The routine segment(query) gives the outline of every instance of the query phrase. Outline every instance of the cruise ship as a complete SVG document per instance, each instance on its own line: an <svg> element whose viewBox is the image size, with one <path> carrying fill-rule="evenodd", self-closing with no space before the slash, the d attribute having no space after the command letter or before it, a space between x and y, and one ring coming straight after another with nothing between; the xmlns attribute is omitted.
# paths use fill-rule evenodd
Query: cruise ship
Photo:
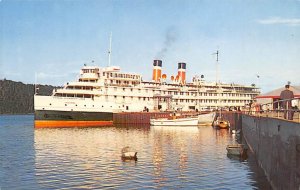
<svg viewBox="0 0 300 190"><path fill-rule="evenodd" d="M105 126L113 124L113 114L121 112L152 112L177 110L180 111L190 111L199 112L203 110L210 110L222 107L242 107L249 103L252 99L260 93L260 89L253 85L226 84L217 82L206 82L203 77L194 76L191 81L186 81L186 63L182 62L178 63L178 72L172 76L168 76L162 72L162 60L153 60L152 81L143 81L141 74L122 72L120 67L116 66L110 66L104 67L84 65L76 81L66 83L62 88L54 89L51 96L43 96L35 94L34 98L35 120L35 127L74 127Z"/></svg>

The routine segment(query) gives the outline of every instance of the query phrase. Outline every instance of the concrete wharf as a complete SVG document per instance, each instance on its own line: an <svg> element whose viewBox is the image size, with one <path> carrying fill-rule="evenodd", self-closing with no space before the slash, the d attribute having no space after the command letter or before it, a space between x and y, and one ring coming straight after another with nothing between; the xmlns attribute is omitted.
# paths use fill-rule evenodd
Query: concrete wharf
<svg viewBox="0 0 300 190"><path fill-rule="evenodd" d="M250 151L254 153L257 161L265 173L273 189L291 189L300 190L300 113L299 111L294 114L293 120L287 120L283 118L283 113L276 111L251 113L247 112L221 111L224 118L230 121L231 125L231 129L241 130L242 137L245 140ZM150 125L150 118L156 118L169 117L174 112L139 112L137 113L119 113L114 115L114 124L139 124ZM194 112L186 112L185 115L187 116L196 114Z"/></svg>
<svg viewBox="0 0 300 190"><path fill-rule="evenodd" d="M293 120L288 120L283 118L283 113L276 111L272 112L265 112L261 113L259 112L250 114L248 113L241 113L228 112L223 114L225 118L231 121L235 129L241 129L243 138L246 142L251 152L253 152L259 164L264 171L273 189L291 189L300 190L300 117L300 112L295 112Z"/></svg>

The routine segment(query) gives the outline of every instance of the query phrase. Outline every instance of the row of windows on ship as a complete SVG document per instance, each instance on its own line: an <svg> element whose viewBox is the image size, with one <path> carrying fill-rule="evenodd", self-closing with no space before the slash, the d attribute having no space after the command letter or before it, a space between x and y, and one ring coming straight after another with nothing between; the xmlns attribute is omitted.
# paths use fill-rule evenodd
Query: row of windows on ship
<svg viewBox="0 0 300 190"><path fill-rule="evenodd" d="M250 94L229 93L216 93L198 92L185 92L171 91L153 90L152 91L153 94L172 95L176 95L195 96L218 96L237 97L252 97L252 95ZM58 93L56 93L55 96L60 96L75 97L73 96L79 97L80 94ZM71 89L80 90L78 89L83 90L81 89L88 90L93 90L93 87L86 87L82 88L74 86L76 87L72 88L74 87L67 87L67 89L73 90ZM145 93L149 93L149 89L145 89ZM126 92L126 90L124 87L121 91ZM141 93L141 89L138 89L138 93ZM133 92L133 90L131 87L130 92ZM117 89L118 88L114 88L115 93Z"/></svg>
<svg viewBox="0 0 300 190"><path fill-rule="evenodd" d="M139 79L142 77L139 75L130 74L116 73L107 73L103 72L103 76L105 76L106 74L107 78L113 77L114 78L120 78L135 79Z"/></svg>
<svg viewBox="0 0 300 190"><path fill-rule="evenodd" d="M111 86L115 86L125 87L134 86L140 84L138 81L127 81L115 80L113 84L112 79L109 84ZM69 83L67 83L66 89L86 90L100 89L100 86L80 86L76 85L76 86L69 85ZM229 91L229 92L234 90L246 92L251 92L256 91L255 89L251 88L243 88L237 87L239 88L227 87L222 87L223 90ZM196 91L200 89L204 88L209 91L216 91L216 87L214 86L202 86L202 88L197 87L193 86L189 86L188 90L192 90ZM150 88L156 87L160 87L158 84L154 83L145 83L148 85L144 86ZM170 88L180 89L181 86L176 85L178 84L168 84L166 85L172 87ZM135 88L135 89L131 87L132 88L123 88L123 92L124 91L127 89L131 91L138 89L139 91L142 89ZM84 79L86 80L80 79L79 80L79 81L83 81L87 82L94 81L96 80ZM113 87L115 91L119 88L117 87ZM148 89L144 89L146 90L147 93L148 91ZM105 86L106 89L109 87ZM107 86L107 82L106 80L106 84Z"/></svg>
<svg viewBox="0 0 300 190"><path fill-rule="evenodd" d="M102 72L102 75L107 77L108 78L112 77L116 78L120 78L135 79L139 79L141 78L140 75L129 74L119 73L106 72ZM83 69L82 72L85 73L93 73L98 74L98 76L100 75L99 70L89 69Z"/></svg>
<svg viewBox="0 0 300 190"><path fill-rule="evenodd" d="M191 103L197 102L204 103L218 103L218 100L216 99L172 99L172 102L178 103L179 102L184 103L182 102ZM126 96L118 96L120 97L122 97L123 100L127 99L131 99L133 101L135 97L135 99L141 101L152 101L155 99L159 99L159 101L163 102L167 102L168 98L159 98L153 97L155 98L149 97L136 97L130 96L124 97ZM94 96L89 94L64 94L58 93L54 95L56 96L63 97L83 98L90 98L94 99ZM222 100L222 102L227 103L245 103L249 101L250 100ZM117 100L118 98L119 97L115 95L109 97L113 97L114 100ZM105 97L105 98L107 101L109 96L107 94Z"/></svg>

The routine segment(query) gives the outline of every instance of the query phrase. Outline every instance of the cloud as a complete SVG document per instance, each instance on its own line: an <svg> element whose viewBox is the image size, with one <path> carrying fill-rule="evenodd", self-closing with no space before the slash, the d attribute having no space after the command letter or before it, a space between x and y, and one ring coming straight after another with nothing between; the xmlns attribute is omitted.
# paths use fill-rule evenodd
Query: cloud
<svg viewBox="0 0 300 190"><path fill-rule="evenodd" d="M258 20L257 22L261 24L269 25L273 25L277 24L293 26L300 26L300 18L285 18L277 17L273 17L271 18Z"/></svg>

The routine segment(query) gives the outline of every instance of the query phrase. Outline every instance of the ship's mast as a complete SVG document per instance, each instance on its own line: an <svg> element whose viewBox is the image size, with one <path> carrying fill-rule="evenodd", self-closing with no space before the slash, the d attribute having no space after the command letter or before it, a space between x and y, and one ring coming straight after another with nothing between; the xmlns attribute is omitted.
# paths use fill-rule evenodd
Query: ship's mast
<svg viewBox="0 0 300 190"><path fill-rule="evenodd" d="M218 67L219 63L218 62L219 60L218 55L219 57L219 52L218 49L216 53L214 53L216 56L216 85L218 85L219 75L218 77L219 73L219 67L218 69L219 65Z"/></svg>
<svg viewBox="0 0 300 190"><path fill-rule="evenodd" d="M220 87L218 82L219 78L219 70L218 66L219 68L218 64L219 66L218 60L219 62L219 52L217 49L216 53L212 53L215 55L216 55L216 84L218 99L218 104L219 110L221 109L221 105L219 104L221 104L220 97ZM221 114L220 112L219 114Z"/></svg>
<svg viewBox="0 0 300 190"><path fill-rule="evenodd" d="M112 46L112 33L110 33L110 42L108 54L108 66L112 65L111 64L111 54L112 50L111 52Z"/></svg>
<svg viewBox="0 0 300 190"><path fill-rule="evenodd" d="M35 71L35 84L34 82L35 95L37 95L37 73Z"/></svg>

